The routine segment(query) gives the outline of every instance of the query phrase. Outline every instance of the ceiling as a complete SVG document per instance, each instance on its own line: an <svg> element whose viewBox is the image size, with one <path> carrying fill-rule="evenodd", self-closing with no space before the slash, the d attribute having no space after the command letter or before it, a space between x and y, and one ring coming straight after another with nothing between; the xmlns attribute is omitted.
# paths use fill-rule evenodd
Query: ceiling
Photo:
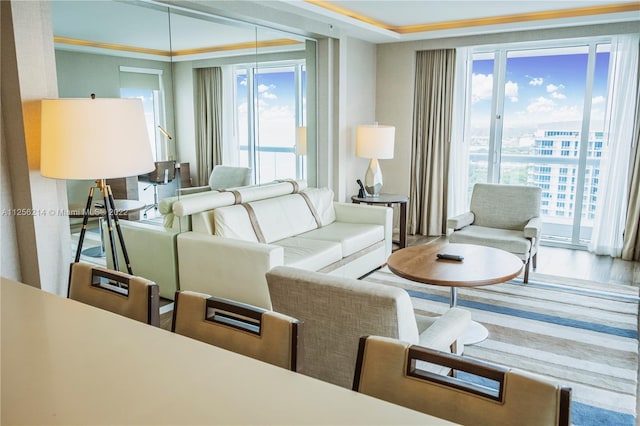
<svg viewBox="0 0 640 426"><path fill-rule="evenodd" d="M253 28L209 18L203 20L173 15L170 23L172 30L169 38L166 13L158 12L157 6L166 4L236 18L278 29L288 29L304 36L349 36L375 43L384 43L523 30L621 22L637 22L640 33L640 2L628 0L562 1L496 0L342 0L336 1L314 0L164 0L138 2L130 1L85 1L51 0L54 36L90 42L110 43L121 46L129 45L148 50L161 56L169 51L193 53L195 49L218 51L230 51L229 46L242 47L242 43L256 40L256 32ZM286 43L286 38L281 32L261 30L258 38Z"/></svg>

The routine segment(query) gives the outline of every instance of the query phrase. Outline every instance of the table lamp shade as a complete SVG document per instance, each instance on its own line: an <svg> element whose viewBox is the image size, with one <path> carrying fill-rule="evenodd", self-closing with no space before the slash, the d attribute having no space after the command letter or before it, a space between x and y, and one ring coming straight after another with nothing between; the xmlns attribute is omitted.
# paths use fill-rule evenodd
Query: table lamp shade
<svg viewBox="0 0 640 426"><path fill-rule="evenodd" d="M296 143L295 147L296 155L302 156L307 154L307 130L306 126L296 127Z"/></svg>
<svg viewBox="0 0 640 426"><path fill-rule="evenodd" d="M361 125L357 127L356 138L356 155L359 157L381 159L391 159L394 155L394 147L395 127L382 125Z"/></svg>
<svg viewBox="0 0 640 426"><path fill-rule="evenodd" d="M139 99L45 99L41 101L41 174L46 177L64 179L106 179L133 176L146 173L154 169L154 163L142 104Z"/></svg>

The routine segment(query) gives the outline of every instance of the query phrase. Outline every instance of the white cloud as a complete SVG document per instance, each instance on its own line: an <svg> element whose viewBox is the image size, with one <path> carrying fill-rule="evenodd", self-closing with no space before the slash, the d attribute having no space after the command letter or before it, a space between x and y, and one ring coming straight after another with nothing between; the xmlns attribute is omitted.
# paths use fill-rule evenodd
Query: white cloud
<svg viewBox="0 0 640 426"><path fill-rule="evenodd" d="M549 93L556 92L556 91L564 89L564 85L560 84L561 85L548 84L546 87L546 91Z"/></svg>
<svg viewBox="0 0 640 426"><path fill-rule="evenodd" d="M491 99L493 89L493 75L477 74L472 74L472 103L476 103L483 100Z"/></svg>
<svg viewBox="0 0 640 426"><path fill-rule="evenodd" d="M553 111L555 104L553 100L543 97L539 97L527 106L527 111L531 113L548 112Z"/></svg>
<svg viewBox="0 0 640 426"><path fill-rule="evenodd" d="M600 104L605 102L605 98L602 96L597 96L592 99L592 103L593 105Z"/></svg>
<svg viewBox="0 0 640 426"><path fill-rule="evenodd" d="M258 85L258 92L261 93L265 92L271 89L275 88L275 86L273 85L267 85L262 84Z"/></svg>
<svg viewBox="0 0 640 426"><path fill-rule="evenodd" d="M553 98L558 99L566 99L566 95L563 94L558 92L552 92L551 95Z"/></svg>
<svg viewBox="0 0 640 426"><path fill-rule="evenodd" d="M505 85L505 96L509 98L512 102L517 102L519 93L518 92L518 83L510 81L508 81Z"/></svg>
<svg viewBox="0 0 640 426"><path fill-rule="evenodd" d="M529 80L529 85L535 86L539 86L543 84L543 78L539 77L532 77L530 81Z"/></svg>
<svg viewBox="0 0 640 426"><path fill-rule="evenodd" d="M268 99L276 99L278 98L277 95L274 94L270 92L266 91L261 94L262 97Z"/></svg>
<svg viewBox="0 0 640 426"><path fill-rule="evenodd" d="M247 80L245 77L240 83L240 85L245 86L247 86Z"/></svg>

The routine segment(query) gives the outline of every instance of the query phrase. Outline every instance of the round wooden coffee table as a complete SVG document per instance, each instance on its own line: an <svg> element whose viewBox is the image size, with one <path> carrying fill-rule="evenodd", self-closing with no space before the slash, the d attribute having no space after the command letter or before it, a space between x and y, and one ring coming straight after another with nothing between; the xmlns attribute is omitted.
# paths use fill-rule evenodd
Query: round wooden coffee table
<svg viewBox="0 0 640 426"><path fill-rule="evenodd" d="M446 242L442 242L405 248L392 253L387 262L390 271L399 276L420 283L451 287L450 306L454 307L457 303L457 288L490 285L508 281L518 276L523 268L523 261L513 254L496 248L467 244L450 244ZM472 325L465 336L463 343L468 344L478 343L488 337L488 329L473 320ZM439 259L436 255L440 253L459 255L465 258L461 261Z"/></svg>

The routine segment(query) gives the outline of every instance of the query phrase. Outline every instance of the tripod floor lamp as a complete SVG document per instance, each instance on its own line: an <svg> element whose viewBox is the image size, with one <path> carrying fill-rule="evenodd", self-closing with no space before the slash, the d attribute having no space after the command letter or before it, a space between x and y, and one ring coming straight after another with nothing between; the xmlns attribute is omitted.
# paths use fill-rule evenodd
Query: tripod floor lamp
<svg viewBox="0 0 640 426"><path fill-rule="evenodd" d="M139 99L97 99L93 97L84 99L45 99L41 101L41 174L46 177L60 179L95 180L95 186L90 187L85 209L83 213L83 222L74 262L79 262L93 199L95 188L99 190L102 194L114 268L119 271L118 256L113 228L114 224L128 273L132 274L131 266L119 222L114 199L110 186L106 183L106 179L134 176L154 170L154 164L142 104Z"/></svg>

